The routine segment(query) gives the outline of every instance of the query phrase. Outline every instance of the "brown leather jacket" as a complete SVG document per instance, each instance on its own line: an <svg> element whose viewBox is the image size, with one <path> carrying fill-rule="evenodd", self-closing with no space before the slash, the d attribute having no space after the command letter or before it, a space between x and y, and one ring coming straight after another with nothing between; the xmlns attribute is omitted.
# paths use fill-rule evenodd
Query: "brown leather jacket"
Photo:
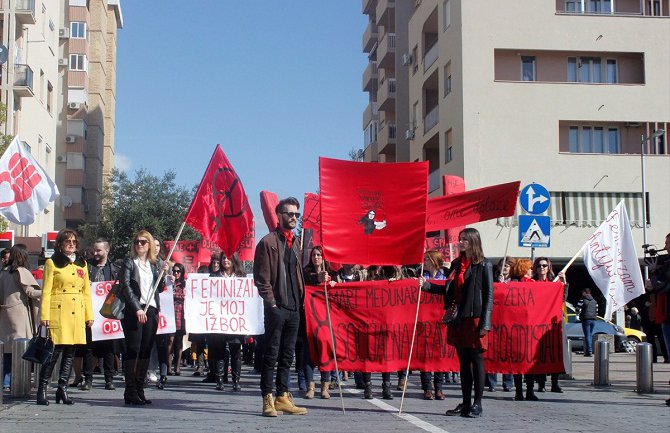
<svg viewBox="0 0 670 433"><path fill-rule="evenodd" d="M288 295L287 278L283 255L286 247L286 240L279 230L275 230L262 238L258 244L255 252L253 272L255 283L260 295L263 299L265 308L275 306L286 306ZM296 257L296 266L294 270L300 294L300 302L304 301L304 285L301 256L298 241L293 241L292 252Z"/></svg>

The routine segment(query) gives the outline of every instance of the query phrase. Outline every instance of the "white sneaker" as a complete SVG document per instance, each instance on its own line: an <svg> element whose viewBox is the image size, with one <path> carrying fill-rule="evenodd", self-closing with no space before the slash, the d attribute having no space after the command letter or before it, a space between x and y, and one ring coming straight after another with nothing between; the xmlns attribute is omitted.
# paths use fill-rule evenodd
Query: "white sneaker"
<svg viewBox="0 0 670 433"><path fill-rule="evenodd" d="M152 383L157 383L158 379L158 377L155 372L151 371L150 370L147 374L147 380Z"/></svg>

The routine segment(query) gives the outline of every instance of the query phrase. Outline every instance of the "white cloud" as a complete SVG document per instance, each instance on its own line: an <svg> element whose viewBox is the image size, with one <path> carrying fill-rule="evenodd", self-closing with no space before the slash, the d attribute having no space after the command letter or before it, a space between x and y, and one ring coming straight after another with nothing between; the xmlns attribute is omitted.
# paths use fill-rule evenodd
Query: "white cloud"
<svg viewBox="0 0 670 433"><path fill-rule="evenodd" d="M116 168L120 171L126 172L130 170L132 166L132 162L130 158L127 156L116 152L115 157L115 168Z"/></svg>

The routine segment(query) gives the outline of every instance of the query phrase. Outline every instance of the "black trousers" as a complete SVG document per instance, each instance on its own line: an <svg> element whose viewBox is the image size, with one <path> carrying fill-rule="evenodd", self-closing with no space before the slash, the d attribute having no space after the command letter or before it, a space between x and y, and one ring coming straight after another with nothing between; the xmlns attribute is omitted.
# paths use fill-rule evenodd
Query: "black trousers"
<svg viewBox="0 0 670 433"><path fill-rule="evenodd" d="M276 391L278 395L288 391L288 380L293 359L300 320L300 315L298 311L290 311L279 307L265 308L265 333L263 339L263 353L260 388L263 396L273 393L273 378L275 366L277 366L276 379Z"/></svg>
<svg viewBox="0 0 670 433"><path fill-rule="evenodd" d="M460 365L461 383L461 387L463 403L466 407L471 407L472 399L471 401L473 388L474 388L474 404L481 405L481 402L484 389L485 375L483 360L483 351L479 349L466 348L457 346L456 349Z"/></svg>
<svg viewBox="0 0 670 433"><path fill-rule="evenodd" d="M86 345L80 345L76 346L75 353L75 357L82 357L82 375L88 380L92 380L93 374L93 370L94 358L93 349L92 332L91 328L87 326L85 330L86 332Z"/></svg>
<svg viewBox="0 0 670 433"><path fill-rule="evenodd" d="M120 321L124 332L126 349L124 359L124 361L132 361L136 359L149 359L155 340L158 324L158 310L151 306L147 311L147 322L141 325L137 320L136 316L127 317Z"/></svg>

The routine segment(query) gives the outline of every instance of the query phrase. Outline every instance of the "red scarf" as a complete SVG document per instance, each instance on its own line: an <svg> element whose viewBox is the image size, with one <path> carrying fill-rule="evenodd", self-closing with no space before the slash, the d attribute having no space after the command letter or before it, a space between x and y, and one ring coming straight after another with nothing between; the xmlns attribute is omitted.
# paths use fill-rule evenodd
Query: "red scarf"
<svg viewBox="0 0 670 433"><path fill-rule="evenodd" d="M295 237L295 233L291 230L285 231L282 229L280 229L283 235L285 236L288 248L290 249L292 248Z"/></svg>
<svg viewBox="0 0 670 433"><path fill-rule="evenodd" d="M459 273L457 277L457 286L461 288L464 284L465 280L464 276L466 272L469 268L471 264L471 259L468 259L464 256L462 256L460 262L460 269Z"/></svg>

